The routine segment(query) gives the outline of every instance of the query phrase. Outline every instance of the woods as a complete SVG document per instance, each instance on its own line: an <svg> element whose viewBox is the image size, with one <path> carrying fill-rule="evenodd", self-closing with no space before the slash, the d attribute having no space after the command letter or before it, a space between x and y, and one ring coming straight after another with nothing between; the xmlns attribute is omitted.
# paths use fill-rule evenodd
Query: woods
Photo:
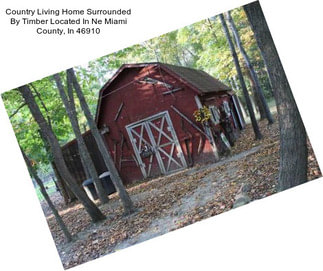
<svg viewBox="0 0 323 271"><path fill-rule="evenodd" d="M321 174L280 60L259 3L254 3L217 15L99 58L81 66L70 68L4 93L2 97L24 158L37 190L46 199L41 203L65 269L86 261L179 228L319 177ZM53 181L58 191L51 192L45 185ZM97 194L98 198L88 196Z"/></svg>
<svg viewBox="0 0 323 271"><path fill-rule="evenodd" d="M219 15L221 22L222 26L230 48L231 52L235 65L238 76L243 92L247 107L254 131L256 140L257 139L261 139L262 137L261 133L259 129L258 125L252 106L251 102L245 82L242 73L237 54L230 36L228 28L224 18L223 14Z"/></svg>
<svg viewBox="0 0 323 271"><path fill-rule="evenodd" d="M246 51L243 46L236 27L230 12L231 11L227 12L227 16L234 38L239 49L243 57L247 67L251 76L251 83L256 92L257 101L258 100L260 100L261 106L259 106L259 108L260 114L263 110L265 111L265 115L268 120L268 123L271 124L273 123L273 118L269 108L268 105L267 101L265 99L262 88L261 88L259 80L248 55ZM262 119L262 114L261 117Z"/></svg>

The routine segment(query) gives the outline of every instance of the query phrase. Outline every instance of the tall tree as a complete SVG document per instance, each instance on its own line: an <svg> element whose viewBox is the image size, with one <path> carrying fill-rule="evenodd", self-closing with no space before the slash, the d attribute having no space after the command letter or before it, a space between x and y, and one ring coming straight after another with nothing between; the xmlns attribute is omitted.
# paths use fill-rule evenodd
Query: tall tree
<svg viewBox="0 0 323 271"><path fill-rule="evenodd" d="M78 97L83 111L85 115L92 134L95 139L104 161L106 166L109 170L112 181L118 193L123 204L124 210L124 214L126 215L130 214L134 211L134 207L132 201L129 196L123 184L120 176L115 166L105 143L104 142L102 137L98 129L90 111L87 104L81 89L80 85L79 85L73 68L67 70L67 74L69 75L72 80L74 88Z"/></svg>
<svg viewBox="0 0 323 271"><path fill-rule="evenodd" d="M83 167L86 172L88 172L93 181L99 198L101 203L104 204L108 202L108 198L106 193L98 176L98 174L94 164L88 150L81 132L79 125L75 108L75 104L73 95L72 82L70 77L67 73L67 87L69 98L67 96L65 92L63 84L59 74L55 74L53 77L55 81L62 100L69 118L76 138L80 156Z"/></svg>
<svg viewBox="0 0 323 271"><path fill-rule="evenodd" d="M252 106L251 102L245 82L242 73L237 54L230 36L228 28L224 18L223 14L220 14L219 17L228 43L230 48L231 52L235 65L238 76L243 92L247 107L251 121L256 139L261 139L262 137Z"/></svg>
<svg viewBox="0 0 323 271"><path fill-rule="evenodd" d="M35 180L38 185L43 196L51 210L59 226L63 232L66 238L67 242L71 242L72 240L72 236L63 220L59 214L55 206L51 200L45 188L43 183L39 177L36 171L33 167L29 159L23 150L20 148L24 159L29 171L31 175Z"/></svg>
<svg viewBox="0 0 323 271"><path fill-rule="evenodd" d="M276 102L278 114L280 131L280 159L279 182L279 189L284 190L302 183L306 182L307 178L307 138L305 129L295 101L292 94L287 78L285 74L267 24L259 2L257 1L244 6L245 11L252 28L263 58L267 67Z"/></svg>
<svg viewBox="0 0 323 271"><path fill-rule="evenodd" d="M83 205L85 209L90 216L93 222L96 222L105 219L105 217L102 213L97 207L89 198L86 194L78 185L75 181L68 169L64 159L62 151L58 141L50 126L45 119L40 110L38 106L28 85L25 85L18 88L23 97L33 117L39 126L40 129L46 140L50 145L51 152L53 156L54 161L59 170L61 175L66 182L67 186L72 190L75 195Z"/></svg>
<svg viewBox="0 0 323 271"><path fill-rule="evenodd" d="M256 98L260 100L260 103L264 110L268 121L268 124L272 124L274 121L265 98L256 73L248 55L242 44L239 34L231 15L230 11L228 12L227 13L227 17L234 37L237 45L245 61L246 65L250 72L251 77L251 81L254 86L255 91L256 95ZM258 109L261 110L261 108Z"/></svg>
<svg viewBox="0 0 323 271"><path fill-rule="evenodd" d="M69 200L69 198L73 198L74 195L72 195L68 194L73 192L69 191L66 189L65 188L64 182L53 160L50 149L50 145L47 141L46 137L43 135L41 130L39 129L38 128L38 132L42 140L46 151L48 156L49 163L50 163L54 174L56 178L57 183L61 194L64 200L65 204L67 204ZM50 119L49 117L48 120Z"/></svg>
<svg viewBox="0 0 323 271"><path fill-rule="evenodd" d="M250 83L250 87L252 90L252 96L251 96L254 102L255 106L257 106L256 111L259 112L261 120L266 119L266 115L264 107L260 100L259 96L256 89L256 84L251 75L250 71L246 66L245 74L248 78Z"/></svg>

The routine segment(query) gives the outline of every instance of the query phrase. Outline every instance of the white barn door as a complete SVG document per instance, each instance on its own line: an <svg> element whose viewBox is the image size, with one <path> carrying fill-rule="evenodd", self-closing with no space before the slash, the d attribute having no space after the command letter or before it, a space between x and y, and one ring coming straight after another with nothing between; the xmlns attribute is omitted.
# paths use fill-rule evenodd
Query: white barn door
<svg viewBox="0 0 323 271"><path fill-rule="evenodd" d="M168 174L182 169L187 167L187 165L168 112L165 111L126 126L127 131L144 178L149 177L157 176L161 174Z"/></svg>

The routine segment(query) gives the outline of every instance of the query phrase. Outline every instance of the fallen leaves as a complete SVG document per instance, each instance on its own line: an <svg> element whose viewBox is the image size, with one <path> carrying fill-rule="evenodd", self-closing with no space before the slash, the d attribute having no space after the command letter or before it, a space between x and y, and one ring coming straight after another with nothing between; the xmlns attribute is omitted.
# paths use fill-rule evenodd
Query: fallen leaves
<svg viewBox="0 0 323 271"><path fill-rule="evenodd" d="M110 253L118 249L169 231L179 228L232 209L235 198L242 184L247 184L251 187L248 195L252 200L264 198L277 192L277 183L279 163L279 132L277 122L268 127L265 121L261 121L259 125L264 137L262 140L254 141L254 135L250 125L242 132L229 157L217 164L199 165L175 174L158 178L129 187L128 190L137 210L134 214L124 217L121 203L118 195L112 195L110 202L100 208L107 218L103 223L92 224L88 216L80 204L75 204L65 207L59 198L54 198L55 204L59 209L64 221L76 239L73 243L68 244L64 243L64 237L54 219L48 212L47 207L43 204L44 211L47 216L48 223L63 263L64 268L69 268ZM319 168L312 149L308 142L309 149L308 162L308 179L312 180L322 175ZM255 146L259 146L253 152L249 151Z"/></svg>

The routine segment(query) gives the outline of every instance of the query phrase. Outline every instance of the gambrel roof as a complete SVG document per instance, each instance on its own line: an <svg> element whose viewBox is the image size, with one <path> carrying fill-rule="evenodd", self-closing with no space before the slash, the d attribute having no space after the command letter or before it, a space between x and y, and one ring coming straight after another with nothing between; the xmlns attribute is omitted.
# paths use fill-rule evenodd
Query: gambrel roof
<svg viewBox="0 0 323 271"><path fill-rule="evenodd" d="M188 85L197 92L201 96L206 94L218 92L229 91L232 89L227 86L207 73L201 70L198 70L182 66L179 66L157 62L151 62L153 63L148 63L126 64L122 65L118 70L110 79L101 89L99 93L97 110L96 115L96 119L97 121L102 99L103 92L106 96L105 90L107 90L110 85L123 71L127 69L138 68L143 68L148 66L157 67L172 75L177 78L184 83Z"/></svg>

